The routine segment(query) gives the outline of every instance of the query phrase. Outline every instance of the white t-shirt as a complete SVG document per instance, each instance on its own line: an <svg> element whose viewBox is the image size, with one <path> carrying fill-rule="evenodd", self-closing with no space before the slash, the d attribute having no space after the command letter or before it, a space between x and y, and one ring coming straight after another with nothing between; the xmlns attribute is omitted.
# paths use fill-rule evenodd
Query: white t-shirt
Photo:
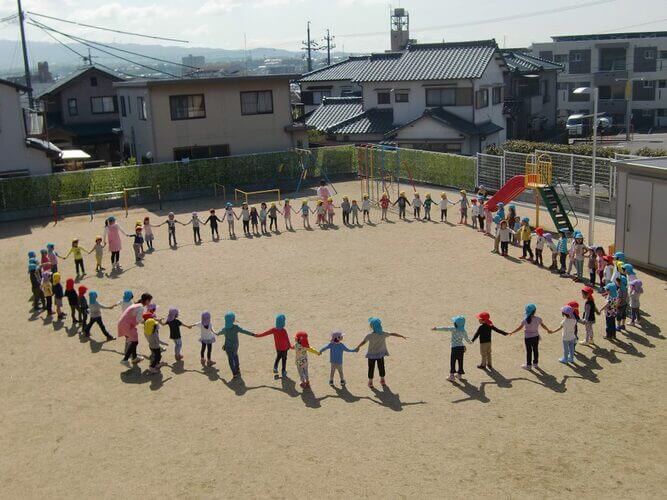
<svg viewBox="0 0 667 500"><path fill-rule="evenodd" d="M206 342L210 342L216 338L216 336L211 323L206 327L200 322L196 324L200 327L200 340Z"/></svg>
<svg viewBox="0 0 667 500"><path fill-rule="evenodd" d="M536 245L536 249L538 250L542 250L544 247L546 242L546 238L542 237L544 236L537 236Z"/></svg>
<svg viewBox="0 0 667 500"><path fill-rule="evenodd" d="M422 204L422 200L419 198L414 198L412 203L414 208L420 208Z"/></svg>
<svg viewBox="0 0 667 500"><path fill-rule="evenodd" d="M446 210L449 203L447 199L446 198L440 200L439 205L441 210Z"/></svg>
<svg viewBox="0 0 667 500"><path fill-rule="evenodd" d="M230 208L231 209L226 209L226 217L228 221L232 221L236 218L235 217L233 210Z"/></svg>
<svg viewBox="0 0 667 500"><path fill-rule="evenodd" d="M503 242L509 242L511 238L511 232L509 228L504 228L500 227L498 231L500 236L500 241Z"/></svg>
<svg viewBox="0 0 667 500"><path fill-rule="evenodd" d="M366 199L362 201L362 210L370 210L370 200Z"/></svg>
<svg viewBox="0 0 667 500"><path fill-rule="evenodd" d="M575 329L578 322L573 318L566 317L562 320L561 325L563 326L562 335L562 339L565 341L571 341L576 339L575 333Z"/></svg>
<svg viewBox="0 0 667 500"><path fill-rule="evenodd" d="M480 209L478 205L476 204L474 205L473 205L471 210L472 216L479 216L480 212Z"/></svg>

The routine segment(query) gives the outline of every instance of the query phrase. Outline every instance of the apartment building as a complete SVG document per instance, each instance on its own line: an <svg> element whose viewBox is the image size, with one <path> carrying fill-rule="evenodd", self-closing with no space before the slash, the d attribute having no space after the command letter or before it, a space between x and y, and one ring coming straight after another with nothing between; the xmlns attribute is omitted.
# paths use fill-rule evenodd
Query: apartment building
<svg viewBox="0 0 667 500"><path fill-rule="evenodd" d="M628 108L634 129L641 130L667 126L667 31L583 35L553 36L551 42L536 43L531 46L533 55L562 64L564 68L558 75L558 107L559 119L563 121L572 113L590 113L592 109L591 96L587 94L573 94L574 88L593 85L599 89L599 111L609 113L615 124L624 124Z"/></svg>
<svg viewBox="0 0 667 500"><path fill-rule="evenodd" d="M293 123L290 99L290 81L300 75L268 75L179 79L137 80L115 83L115 87L118 97L124 156L137 158L138 163L163 162L285 150L291 147L307 147L307 127Z"/></svg>
<svg viewBox="0 0 667 500"><path fill-rule="evenodd" d="M341 142L376 142L389 141L405 147L466 154L474 154L481 151L489 144L505 142L505 116L503 112L503 89L507 65L494 39L468 42L421 44L411 43L403 50L353 58L305 75L300 81L303 96L310 93L319 92L312 101L305 100L313 111L306 114L306 124L326 133L331 139Z"/></svg>

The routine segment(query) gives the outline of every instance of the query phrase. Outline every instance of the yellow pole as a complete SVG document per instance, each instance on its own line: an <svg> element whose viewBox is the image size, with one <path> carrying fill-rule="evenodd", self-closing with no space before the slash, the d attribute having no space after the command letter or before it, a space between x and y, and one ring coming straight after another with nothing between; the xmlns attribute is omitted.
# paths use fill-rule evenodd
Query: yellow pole
<svg viewBox="0 0 667 500"><path fill-rule="evenodd" d="M535 204L536 208L535 227L539 227L540 223L540 194L538 188L534 189L535 195Z"/></svg>
<svg viewBox="0 0 667 500"><path fill-rule="evenodd" d="M128 195L127 190L128 189L124 188L124 200L126 215L126 219L128 216Z"/></svg>

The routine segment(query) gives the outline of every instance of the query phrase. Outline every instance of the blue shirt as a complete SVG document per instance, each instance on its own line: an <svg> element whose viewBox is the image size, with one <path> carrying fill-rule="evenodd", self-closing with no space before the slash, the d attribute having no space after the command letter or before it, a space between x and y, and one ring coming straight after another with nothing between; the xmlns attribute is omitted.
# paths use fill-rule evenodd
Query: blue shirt
<svg viewBox="0 0 667 500"><path fill-rule="evenodd" d="M436 327L435 330L438 331L448 331L452 332L451 341L451 347L460 347L464 346L464 341L468 343L471 342L465 330L459 330L454 327Z"/></svg>
<svg viewBox="0 0 667 500"><path fill-rule="evenodd" d="M341 342L331 342L319 351L323 352L330 349L330 363L335 364L343 364L343 352L355 352L355 350L349 348Z"/></svg>
<svg viewBox="0 0 667 500"><path fill-rule="evenodd" d="M559 240L557 248L560 253L566 253L568 252L567 243L567 237L563 237Z"/></svg>

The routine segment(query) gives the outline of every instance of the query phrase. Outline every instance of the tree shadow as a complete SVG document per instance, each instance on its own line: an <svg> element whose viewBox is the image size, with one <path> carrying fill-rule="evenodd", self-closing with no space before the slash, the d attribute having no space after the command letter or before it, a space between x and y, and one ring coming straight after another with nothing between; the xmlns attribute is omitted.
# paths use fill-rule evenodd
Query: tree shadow
<svg viewBox="0 0 667 500"><path fill-rule="evenodd" d="M370 398L370 400L382 406L397 412L402 411L407 406L427 404L423 401L413 402L405 402L401 401L399 394L392 392L390 388L386 385L380 390L374 387L371 390L377 399Z"/></svg>

